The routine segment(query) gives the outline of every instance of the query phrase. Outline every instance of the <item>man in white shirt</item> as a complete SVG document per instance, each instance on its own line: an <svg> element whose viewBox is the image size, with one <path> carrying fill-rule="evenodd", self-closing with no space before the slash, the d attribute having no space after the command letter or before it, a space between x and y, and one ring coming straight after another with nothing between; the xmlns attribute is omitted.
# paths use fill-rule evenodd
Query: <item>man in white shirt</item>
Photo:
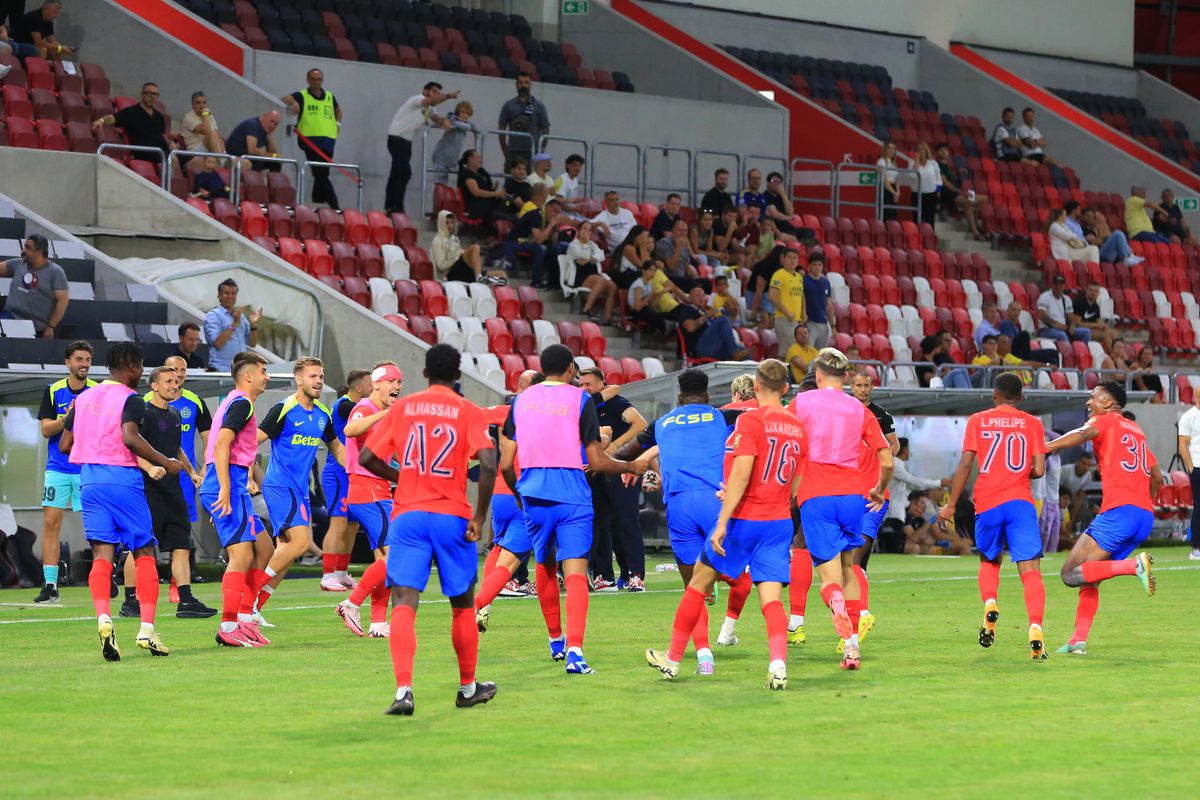
<svg viewBox="0 0 1200 800"><path fill-rule="evenodd" d="M1200 465L1200 393L1196 393L1196 403L1181 416L1178 425L1178 448L1179 454L1190 480L1193 499L1200 497L1200 469L1195 468ZM1197 544L1200 533L1200 502L1194 502L1191 518L1191 547L1190 560L1200 560L1200 548Z"/></svg>
<svg viewBox="0 0 1200 800"><path fill-rule="evenodd" d="M413 142L424 126L431 123L449 131L451 121L432 112L435 106L447 100L456 99L459 95L458 90L443 94L441 83L429 82L423 88L421 94L409 98L401 104L388 128L387 148L393 159L385 191L384 207L387 213L404 213L404 200L408 184L412 176L411 159Z"/></svg>
<svg viewBox="0 0 1200 800"><path fill-rule="evenodd" d="M224 153L224 143L220 136L217 122L209 110L206 95L200 90L191 95L191 109L184 115L181 125L181 130L187 150L201 152Z"/></svg>
<svg viewBox="0 0 1200 800"><path fill-rule="evenodd" d="M581 210L585 200L580 184L579 178L585 162L583 156L576 154L570 154L565 163L565 172L556 179L550 193L562 202L564 209L570 212L575 212Z"/></svg>
<svg viewBox="0 0 1200 800"><path fill-rule="evenodd" d="M550 172L552 165L552 159L550 155L545 153L538 153L533 156L533 172L526 178L531 185L544 184L549 192L552 196L556 185L556 179L551 176Z"/></svg>
<svg viewBox="0 0 1200 800"><path fill-rule="evenodd" d="M1070 496L1069 509L1070 517L1079 531L1084 529L1082 516L1086 499L1086 488L1093 479L1095 464L1093 457L1089 453L1084 453L1072 464L1063 465L1060 472L1060 489L1067 491Z"/></svg>
<svg viewBox="0 0 1200 800"><path fill-rule="evenodd" d="M1062 274L1057 274L1052 281L1051 287L1040 295L1037 302L1039 321L1039 336L1064 342L1074 341L1089 342L1091 337L1091 331L1087 328L1077 326L1078 319L1074 314L1072 301L1064 295L1065 279Z"/></svg>
<svg viewBox="0 0 1200 800"><path fill-rule="evenodd" d="M606 250L610 255L622 243L632 228L638 224L632 212L620 205L619 193L614 190L610 190L604 194L604 208L590 221L601 230L605 238Z"/></svg>
<svg viewBox="0 0 1200 800"><path fill-rule="evenodd" d="M1027 106L1022 113L1022 124L1018 125L1016 129L1017 137L1020 141L1021 156L1025 159L1050 165L1056 165L1055 161L1044 153L1045 139L1035 125L1035 111Z"/></svg>
<svg viewBox="0 0 1200 800"><path fill-rule="evenodd" d="M894 458L894 470L893 477L889 485L889 493L892 498L906 498L914 491L925 491L950 486L950 479L935 480L923 478L912 473L907 468L907 461L910 454L908 437L898 437L899 449ZM889 504L887 518L899 520L903 525L908 505L899 499Z"/></svg>

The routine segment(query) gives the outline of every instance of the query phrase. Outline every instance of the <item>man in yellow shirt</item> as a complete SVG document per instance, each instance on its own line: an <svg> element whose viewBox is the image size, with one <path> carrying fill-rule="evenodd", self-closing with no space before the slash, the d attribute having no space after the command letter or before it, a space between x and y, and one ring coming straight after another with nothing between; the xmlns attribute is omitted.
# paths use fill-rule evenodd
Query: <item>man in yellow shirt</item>
<svg viewBox="0 0 1200 800"><path fill-rule="evenodd" d="M793 334L794 340L787 350L785 358L791 372L793 383L799 384L807 374L810 365L817 356L818 350L809 344L809 333L807 327L804 323L799 323L795 326Z"/></svg>
<svg viewBox="0 0 1200 800"><path fill-rule="evenodd" d="M1011 352L1011 337L1001 334L997 339L997 354L1004 365L1011 367L1037 367L1046 368L1047 364L1040 362L1022 360ZM1032 384L1034 373L1026 369L1012 369L1013 373L1017 375L1025 386Z"/></svg>
<svg viewBox="0 0 1200 800"><path fill-rule="evenodd" d="M711 297L711 305L713 309L730 319L732 325L736 327L740 324L739 320L741 311L739 299L730 291L728 277L722 275L715 278L713 293Z"/></svg>
<svg viewBox="0 0 1200 800"><path fill-rule="evenodd" d="M1147 209L1155 212L1166 213L1160 206L1146 199L1146 189L1142 186L1132 186L1130 197L1126 200L1124 217L1127 239L1141 242L1170 244L1173 240L1179 242L1177 237L1167 237L1155 232Z"/></svg>
<svg viewBox="0 0 1200 800"><path fill-rule="evenodd" d="M774 309L774 327L779 345L790 340L795 326L806 322L803 274L798 271L799 253L789 248L780 256L780 268L773 273L769 286L768 298Z"/></svg>

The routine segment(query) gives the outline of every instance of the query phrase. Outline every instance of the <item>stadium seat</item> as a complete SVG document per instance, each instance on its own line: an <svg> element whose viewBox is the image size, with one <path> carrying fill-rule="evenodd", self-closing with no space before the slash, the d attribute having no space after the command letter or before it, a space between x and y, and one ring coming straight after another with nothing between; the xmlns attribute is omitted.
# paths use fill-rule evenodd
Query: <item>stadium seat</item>
<svg viewBox="0 0 1200 800"><path fill-rule="evenodd" d="M516 353L522 356L534 355L538 352L537 343L531 324L527 320L518 318L508 321L513 340L513 348Z"/></svg>
<svg viewBox="0 0 1200 800"><path fill-rule="evenodd" d="M606 355L607 341L603 334L599 325L590 321L581 322L579 327L582 339L582 353L595 360Z"/></svg>
<svg viewBox="0 0 1200 800"><path fill-rule="evenodd" d="M448 301L441 284L432 280L419 280L419 287L425 314L434 317L447 315L449 307Z"/></svg>
<svg viewBox="0 0 1200 800"><path fill-rule="evenodd" d="M371 308L378 314L382 316L398 314L398 299L391 284L386 279L379 277L372 277L367 280L371 298Z"/></svg>
<svg viewBox="0 0 1200 800"><path fill-rule="evenodd" d="M488 350L498 356L502 356L512 353L514 344L513 336L504 320L497 318L490 318L485 321L484 326L488 339Z"/></svg>

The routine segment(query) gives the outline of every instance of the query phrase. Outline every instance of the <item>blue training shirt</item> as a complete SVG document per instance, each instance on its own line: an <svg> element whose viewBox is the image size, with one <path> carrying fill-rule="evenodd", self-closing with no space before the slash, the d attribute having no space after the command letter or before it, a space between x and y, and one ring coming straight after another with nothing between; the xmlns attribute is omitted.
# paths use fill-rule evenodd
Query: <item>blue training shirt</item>
<svg viewBox="0 0 1200 800"><path fill-rule="evenodd" d="M717 491L722 483L726 440L732 431L738 411L723 411L708 405L690 404L678 407L664 415L639 435L638 442L647 449L657 444L665 499L689 491Z"/></svg>
<svg viewBox="0 0 1200 800"><path fill-rule="evenodd" d="M355 403L348 397L344 395L337 398L332 406L331 414L334 432L338 441L344 446L346 442L345 426ZM335 458L327 457L323 466L324 473L339 472L344 476L347 471L339 464Z"/></svg>
<svg viewBox="0 0 1200 800"><path fill-rule="evenodd" d="M76 397L88 388L97 385L96 381L86 378L84 387L78 391L72 390L66 377L49 385L43 395L37 419L60 419L65 417L69 408ZM81 474L81 465L70 463L68 454L60 453L59 448L61 433L48 439L48 452L45 471L69 474Z"/></svg>
<svg viewBox="0 0 1200 800"><path fill-rule="evenodd" d="M271 458L262 485L294 489L307 498L309 491L309 479L318 448L323 442L327 444L336 439L330 411L316 400L311 410L305 409L293 395L271 408L259 426L271 441Z"/></svg>

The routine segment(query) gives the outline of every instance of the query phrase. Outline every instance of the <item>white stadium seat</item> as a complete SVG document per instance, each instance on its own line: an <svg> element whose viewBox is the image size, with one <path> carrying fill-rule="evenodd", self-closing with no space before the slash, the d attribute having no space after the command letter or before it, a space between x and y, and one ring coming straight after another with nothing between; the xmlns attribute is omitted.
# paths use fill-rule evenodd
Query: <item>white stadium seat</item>
<svg viewBox="0 0 1200 800"><path fill-rule="evenodd" d="M448 316L439 316L434 319L438 342L451 345L462 351L463 347L463 336L457 321Z"/></svg>

